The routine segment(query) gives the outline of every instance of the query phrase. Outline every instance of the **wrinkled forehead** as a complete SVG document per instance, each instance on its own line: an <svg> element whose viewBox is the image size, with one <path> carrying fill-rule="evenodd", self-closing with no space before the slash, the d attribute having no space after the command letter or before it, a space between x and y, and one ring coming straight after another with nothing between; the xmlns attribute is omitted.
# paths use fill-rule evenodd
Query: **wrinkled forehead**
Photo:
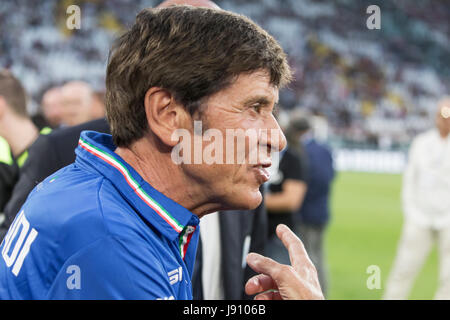
<svg viewBox="0 0 450 320"><path fill-rule="evenodd" d="M232 101L237 102L240 104L249 104L258 102L264 104L277 103L279 98L278 88L270 82L270 75L268 71L264 70L259 70L247 73L242 73L234 78L231 82L231 84L212 96L223 96Z"/></svg>
<svg viewBox="0 0 450 320"><path fill-rule="evenodd" d="M75 83L70 83L63 86L61 90L63 97L67 99L68 98L80 99L90 95L91 93L91 88L86 84L81 82L77 83L73 82Z"/></svg>

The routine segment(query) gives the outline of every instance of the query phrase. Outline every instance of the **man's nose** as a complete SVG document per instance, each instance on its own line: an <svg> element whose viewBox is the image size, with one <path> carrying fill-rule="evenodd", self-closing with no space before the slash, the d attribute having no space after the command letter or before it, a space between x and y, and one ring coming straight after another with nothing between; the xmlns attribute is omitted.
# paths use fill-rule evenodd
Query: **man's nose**
<svg viewBox="0 0 450 320"><path fill-rule="evenodd" d="M285 136L278 123L278 122L272 114L271 116L268 125L268 137L267 144L271 151L274 152L279 152L283 150L286 146L287 145L287 141Z"/></svg>

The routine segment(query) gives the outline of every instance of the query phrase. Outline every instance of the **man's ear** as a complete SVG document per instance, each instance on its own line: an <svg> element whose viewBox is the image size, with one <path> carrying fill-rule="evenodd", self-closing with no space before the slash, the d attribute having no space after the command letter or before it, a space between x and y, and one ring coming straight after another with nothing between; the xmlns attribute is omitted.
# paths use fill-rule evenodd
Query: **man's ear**
<svg viewBox="0 0 450 320"><path fill-rule="evenodd" d="M172 141L172 136L176 131L178 129L184 129L189 119L188 120L189 115L182 105L176 101L171 93L167 90L157 87L151 87L146 93L144 102L147 120L149 128L162 142L168 146L173 147L179 143L179 137Z"/></svg>

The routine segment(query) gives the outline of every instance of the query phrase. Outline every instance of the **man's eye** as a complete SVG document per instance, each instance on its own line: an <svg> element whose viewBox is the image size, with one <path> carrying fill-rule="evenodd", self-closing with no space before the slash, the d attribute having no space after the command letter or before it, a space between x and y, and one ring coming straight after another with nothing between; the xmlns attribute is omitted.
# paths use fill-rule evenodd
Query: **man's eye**
<svg viewBox="0 0 450 320"><path fill-rule="evenodd" d="M256 112L260 113L260 112L262 108L263 107L259 104L257 104L253 106L253 108Z"/></svg>

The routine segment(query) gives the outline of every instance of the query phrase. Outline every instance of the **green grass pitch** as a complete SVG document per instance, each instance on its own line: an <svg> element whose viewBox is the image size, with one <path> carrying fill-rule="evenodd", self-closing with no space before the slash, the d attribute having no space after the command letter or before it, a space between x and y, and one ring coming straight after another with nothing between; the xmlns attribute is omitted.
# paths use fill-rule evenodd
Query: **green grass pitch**
<svg viewBox="0 0 450 320"><path fill-rule="evenodd" d="M400 196L402 175L362 173L339 172L333 184L331 204L332 210L332 218L327 231L325 253L328 261L329 289L327 299L381 299L395 255L403 221ZM438 269L438 259L435 247L418 275L409 299L432 299L437 286ZM368 289L366 283L370 274L365 273L369 265L378 265L381 271L381 289Z"/></svg>

